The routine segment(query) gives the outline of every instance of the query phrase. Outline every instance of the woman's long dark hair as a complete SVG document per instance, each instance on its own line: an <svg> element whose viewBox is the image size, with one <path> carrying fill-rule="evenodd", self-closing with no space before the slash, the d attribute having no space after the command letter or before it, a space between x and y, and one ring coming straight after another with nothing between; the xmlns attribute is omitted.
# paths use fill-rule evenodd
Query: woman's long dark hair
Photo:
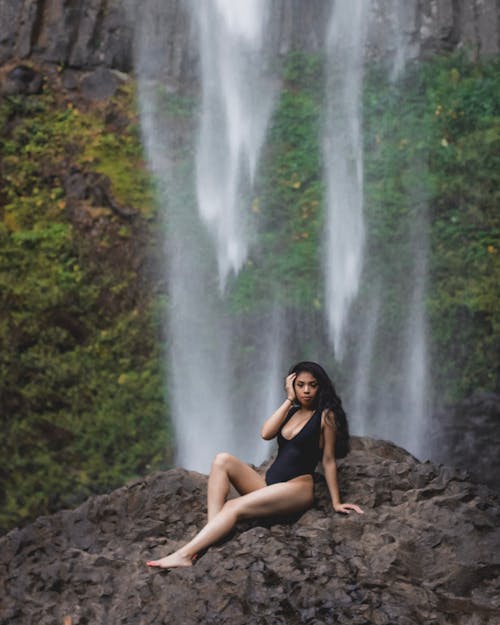
<svg viewBox="0 0 500 625"><path fill-rule="evenodd" d="M315 399L314 408L321 411L328 410L328 414L327 419L331 419L331 413L333 413L333 423L330 424L335 426L335 458L342 458L346 456L350 449L349 438L349 430L346 415L340 398L337 394L333 384L330 378L326 372L319 364L309 361L304 361L298 363L290 368L289 374L294 373L308 372L316 379L319 385L318 392Z"/></svg>

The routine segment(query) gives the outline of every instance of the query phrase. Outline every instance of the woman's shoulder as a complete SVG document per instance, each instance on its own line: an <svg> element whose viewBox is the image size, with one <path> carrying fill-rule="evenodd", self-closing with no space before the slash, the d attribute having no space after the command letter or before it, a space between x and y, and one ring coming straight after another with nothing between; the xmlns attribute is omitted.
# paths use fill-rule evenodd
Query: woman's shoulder
<svg viewBox="0 0 500 625"><path fill-rule="evenodd" d="M335 429L335 416L332 408L324 408L321 412L321 421L322 427L327 426L333 429Z"/></svg>

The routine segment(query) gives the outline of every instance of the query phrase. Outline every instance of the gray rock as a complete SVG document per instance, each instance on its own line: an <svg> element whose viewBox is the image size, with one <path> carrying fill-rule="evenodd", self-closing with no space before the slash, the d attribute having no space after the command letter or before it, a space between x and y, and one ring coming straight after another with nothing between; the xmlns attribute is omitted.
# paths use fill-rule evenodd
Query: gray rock
<svg viewBox="0 0 500 625"><path fill-rule="evenodd" d="M43 83L43 77L36 69L24 64L19 64L12 69L6 72L4 76L0 78L0 94L5 95L27 95L40 93Z"/></svg>
<svg viewBox="0 0 500 625"><path fill-rule="evenodd" d="M188 17L186 0L148 0L138 3L128 0L89 0L85 2L61 2L57 0L3 0L0 4L0 64L15 58L30 58L62 66L88 70L99 66L131 72L134 62L134 52L145 45L150 52L148 66L139 68L150 77L185 84L196 78L198 61L193 41L193 27ZM465 48L477 57L499 54L499 30L497 0L411 0L399 4L391 0L373 0L373 14L368 35L368 53L371 57L382 58L392 55L393 32L399 32L399 43L408 59L414 59L437 52ZM314 52L323 48L332 0L274 0L271 4L271 22L269 28L269 42L275 54L285 54L294 48Z"/></svg>
<svg viewBox="0 0 500 625"><path fill-rule="evenodd" d="M112 71L103 67L102 66L84 77L81 81L81 91L83 96L87 99L96 101L106 99L114 95L119 85L119 81Z"/></svg>
<svg viewBox="0 0 500 625"><path fill-rule="evenodd" d="M81 207L82 201L86 208L93 207L109 209L123 219L130 220L134 218L137 214L137 210L132 207L120 205L114 197L111 188L111 181L106 175L93 172L84 172L77 168L72 168L63 179L63 184L68 205L68 209L72 216L74 221L79 221L75 215Z"/></svg>
<svg viewBox="0 0 500 625"><path fill-rule="evenodd" d="M165 572L147 569L145 560L172 551L205 522L206 476L178 469L154 474L106 495L93 497L76 509L45 517L0 539L0 580L4 591L0 617L1 625L46 625L57 623L159 624L166 623L188 625L202 623L241 625L271 623L275 625L353 623L397 625L497 625L500 621L500 504L488 490L469 483L462 472L420 461L388 442L354 438L352 453L338 465L343 498L363 505L366 514L342 516L332 513L323 477L317 476L315 506L293 522L280 520L254 521L240 524L232 536L207 551L192 568Z"/></svg>
<svg viewBox="0 0 500 625"><path fill-rule="evenodd" d="M500 494L500 484L498 478L500 471L500 430L498 426L500 419L500 396L494 393L477 392L468 398L452 406L444 406L437 410L433 416L431 430L428 437L432 442L430 456L432 460L457 465L468 471L472 479L479 483L486 484Z"/></svg>

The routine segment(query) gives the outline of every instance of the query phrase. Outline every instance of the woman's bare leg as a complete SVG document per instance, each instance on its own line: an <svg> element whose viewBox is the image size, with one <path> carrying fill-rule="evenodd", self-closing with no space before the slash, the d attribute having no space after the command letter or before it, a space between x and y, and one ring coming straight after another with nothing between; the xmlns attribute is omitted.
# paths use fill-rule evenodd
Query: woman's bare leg
<svg viewBox="0 0 500 625"><path fill-rule="evenodd" d="M280 514L290 514L304 510L311 506L313 501L313 482L311 476L301 476L288 482L276 484L262 488L225 503L223 507L190 542L172 554L156 561L150 561L147 565L165 568L170 568L182 566L190 566L195 554L211 545L227 535L238 521L244 519L270 516Z"/></svg>
<svg viewBox="0 0 500 625"><path fill-rule="evenodd" d="M224 505L229 492L230 484L234 486L240 495L244 495L266 486L265 479L248 465L229 453L218 453L213 461L208 481L207 496L207 505L208 521L210 521L220 512Z"/></svg>

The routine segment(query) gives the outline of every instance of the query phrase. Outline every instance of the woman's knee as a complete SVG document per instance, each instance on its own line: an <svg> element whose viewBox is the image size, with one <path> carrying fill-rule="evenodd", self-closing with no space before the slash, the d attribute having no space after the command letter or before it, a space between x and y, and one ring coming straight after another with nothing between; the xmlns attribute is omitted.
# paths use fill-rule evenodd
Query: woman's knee
<svg viewBox="0 0 500 625"><path fill-rule="evenodd" d="M243 514L243 510L239 498L231 499L225 502L222 511L235 523L242 518Z"/></svg>
<svg viewBox="0 0 500 625"><path fill-rule="evenodd" d="M229 469L233 456L226 452L219 452L215 457L212 464L212 467L216 467L224 469L227 471Z"/></svg>

